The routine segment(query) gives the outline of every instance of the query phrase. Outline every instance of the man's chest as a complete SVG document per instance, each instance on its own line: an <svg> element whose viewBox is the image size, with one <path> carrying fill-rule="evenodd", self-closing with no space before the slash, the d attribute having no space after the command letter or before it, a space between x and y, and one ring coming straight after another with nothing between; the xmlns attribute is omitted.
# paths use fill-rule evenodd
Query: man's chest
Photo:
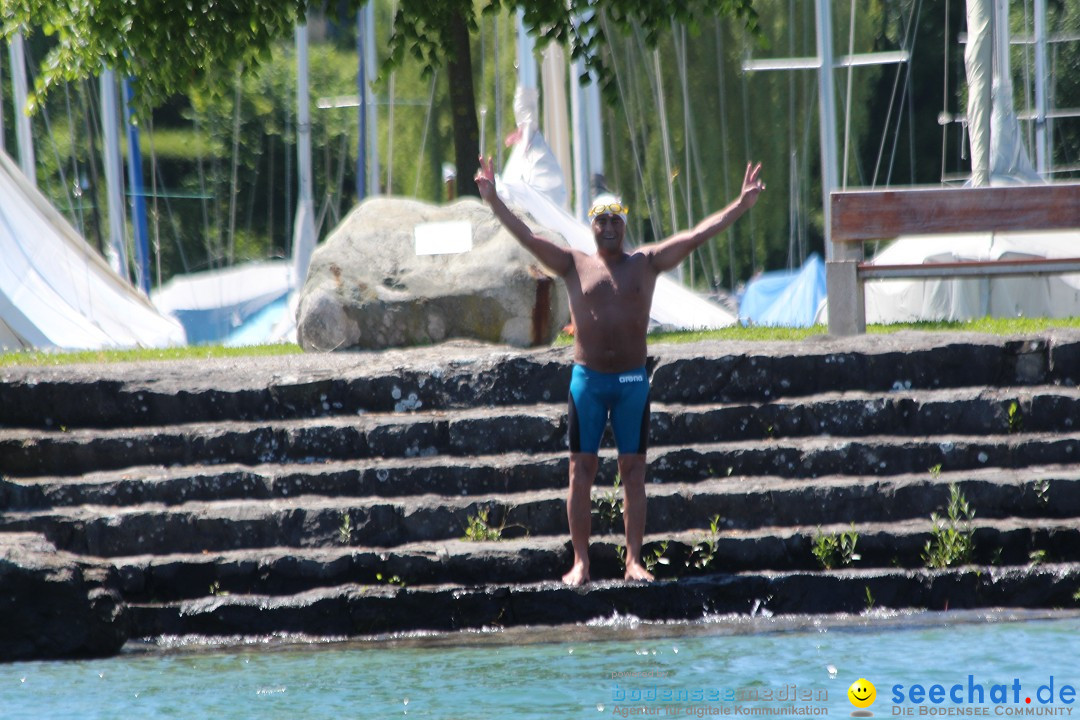
<svg viewBox="0 0 1080 720"><path fill-rule="evenodd" d="M616 266L609 267L599 262L586 264L578 269L580 290L583 300L599 303L618 300L628 302L647 297L651 292L651 285L643 267L635 260L629 260Z"/></svg>

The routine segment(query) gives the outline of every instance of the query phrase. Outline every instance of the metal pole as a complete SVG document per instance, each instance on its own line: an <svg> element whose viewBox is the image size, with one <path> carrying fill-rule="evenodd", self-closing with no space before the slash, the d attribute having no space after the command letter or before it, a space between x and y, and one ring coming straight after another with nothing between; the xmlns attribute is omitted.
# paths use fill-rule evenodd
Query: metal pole
<svg viewBox="0 0 1080 720"><path fill-rule="evenodd" d="M834 61L831 9L831 0L815 0L817 13L817 39L820 127L822 175L822 189L824 204L824 228L826 260L834 260L835 252L831 238L831 193L838 185L837 179L836 120L833 70Z"/></svg>
<svg viewBox="0 0 1080 720"><path fill-rule="evenodd" d="M299 288L305 278L311 254L316 243L315 215L313 193L309 75L308 29L306 25L298 25L295 30L295 40L297 60L297 138L298 206L293 229L292 257L295 288Z"/></svg>
<svg viewBox="0 0 1080 720"><path fill-rule="evenodd" d="M127 77L124 81L123 103L128 145L128 175L130 190L130 204L133 221L136 281L136 285L149 295L151 278L150 267L148 229L146 211L139 128L135 123L131 106L133 95L132 79Z"/></svg>
<svg viewBox="0 0 1080 720"><path fill-rule="evenodd" d="M100 85L101 117L104 139L105 166L107 187L107 202L110 233L111 263L116 271L125 279L129 278L126 247L124 207L121 188L121 162L118 132L118 120L115 73L107 69L101 74Z"/></svg>
<svg viewBox="0 0 1080 720"><path fill-rule="evenodd" d="M361 201L367 196L366 159L367 113L366 75L365 34L365 12L361 9L357 14L356 46L358 61L357 86L358 100L358 152L356 174L356 181L357 202Z"/></svg>
<svg viewBox="0 0 1080 720"><path fill-rule="evenodd" d="M378 122L376 104L373 97L367 104L367 117L366 130L367 134L368 182L369 193L376 194L380 193L379 184L380 166L377 140L378 136ZM365 98L368 89L375 78L376 55L374 2L368 2L364 9L365 19Z"/></svg>

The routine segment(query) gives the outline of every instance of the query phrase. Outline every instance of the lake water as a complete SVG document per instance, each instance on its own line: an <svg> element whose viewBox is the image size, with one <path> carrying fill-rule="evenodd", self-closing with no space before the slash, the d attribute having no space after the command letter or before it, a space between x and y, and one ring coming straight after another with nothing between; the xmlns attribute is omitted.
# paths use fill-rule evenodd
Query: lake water
<svg viewBox="0 0 1080 720"><path fill-rule="evenodd" d="M347 643L294 646L264 644L224 650L188 647L151 653L133 652L105 660L0 664L0 719L87 718L329 718L517 718L728 717L732 720L816 717L851 717L853 712L872 713L874 717L1070 717L1076 701L1069 691L1080 685L1080 618L1074 613L952 613L883 614L844 619L724 618L689 624L653 625L618 619L583 627L396 638ZM847 689L860 678L876 686L876 699L863 711L850 702Z"/></svg>

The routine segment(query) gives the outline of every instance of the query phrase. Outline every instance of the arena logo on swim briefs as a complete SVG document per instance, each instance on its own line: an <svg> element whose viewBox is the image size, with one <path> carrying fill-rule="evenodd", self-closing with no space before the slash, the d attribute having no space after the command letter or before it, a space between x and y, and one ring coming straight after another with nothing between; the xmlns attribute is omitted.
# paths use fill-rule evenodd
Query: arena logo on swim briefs
<svg viewBox="0 0 1080 720"><path fill-rule="evenodd" d="M959 682L924 682L908 684L893 684L891 688L892 716L925 716L929 717L972 716L1025 717L1034 716L1071 716L1076 703L1076 687L1051 675L1040 682L1023 682L1017 677L1006 683L978 680L974 674L969 674L966 679Z"/></svg>

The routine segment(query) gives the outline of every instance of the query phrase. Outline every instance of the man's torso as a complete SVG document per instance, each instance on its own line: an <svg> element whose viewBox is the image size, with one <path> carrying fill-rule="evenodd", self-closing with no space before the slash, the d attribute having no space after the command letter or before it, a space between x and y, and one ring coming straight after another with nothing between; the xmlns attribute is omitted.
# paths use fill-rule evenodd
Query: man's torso
<svg viewBox="0 0 1080 720"><path fill-rule="evenodd" d="M643 366L646 358L646 336L652 299L657 275L645 254L637 253L624 255L622 259L609 265L598 256L574 252L574 270L565 277L575 331L575 361L593 370L604 372L621 372Z"/></svg>

